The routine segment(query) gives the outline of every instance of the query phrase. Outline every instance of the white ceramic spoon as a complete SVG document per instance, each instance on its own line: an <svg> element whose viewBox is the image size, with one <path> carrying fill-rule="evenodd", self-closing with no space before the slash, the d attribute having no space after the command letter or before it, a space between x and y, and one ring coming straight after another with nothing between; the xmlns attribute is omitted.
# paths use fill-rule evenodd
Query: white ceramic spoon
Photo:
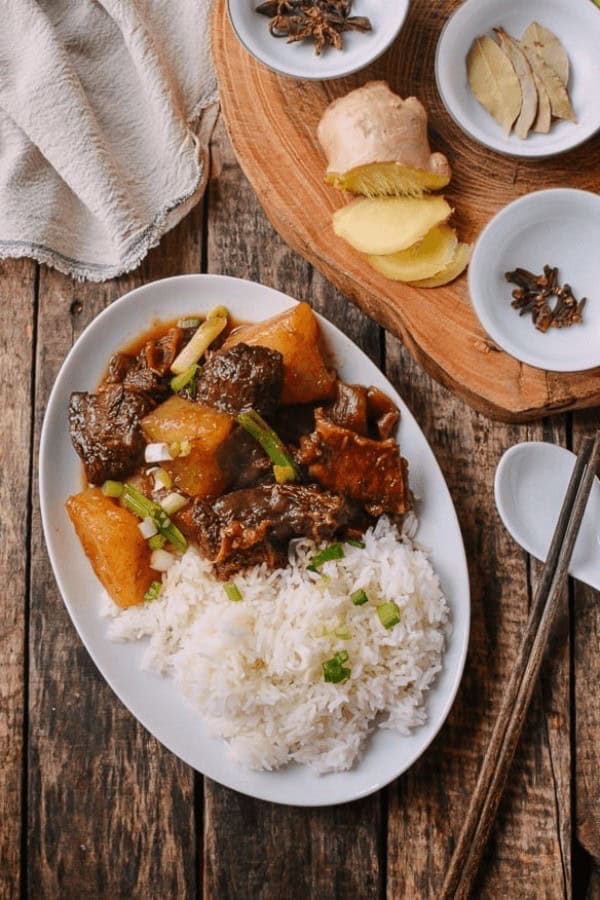
<svg viewBox="0 0 600 900"><path fill-rule="evenodd" d="M526 442L515 445L505 452L498 465L495 477L495 500L502 521L513 538L529 553L544 562L575 461L575 454L556 445L540 442ZM596 477L593 486L569 568L569 574L600 591L600 483Z"/></svg>

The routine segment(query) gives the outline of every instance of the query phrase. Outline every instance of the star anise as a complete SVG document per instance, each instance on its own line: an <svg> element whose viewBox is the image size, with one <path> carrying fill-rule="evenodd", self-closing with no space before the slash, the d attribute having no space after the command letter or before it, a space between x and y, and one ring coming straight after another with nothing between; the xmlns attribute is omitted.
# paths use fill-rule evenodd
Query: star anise
<svg viewBox="0 0 600 900"><path fill-rule="evenodd" d="M274 37L287 37L287 42L291 43L309 39L313 40L316 54L319 55L327 44L339 50L343 48L342 33L348 31L371 31L371 24L369 18L350 15L353 0L266 0L256 7L256 11L272 18L268 28Z"/></svg>

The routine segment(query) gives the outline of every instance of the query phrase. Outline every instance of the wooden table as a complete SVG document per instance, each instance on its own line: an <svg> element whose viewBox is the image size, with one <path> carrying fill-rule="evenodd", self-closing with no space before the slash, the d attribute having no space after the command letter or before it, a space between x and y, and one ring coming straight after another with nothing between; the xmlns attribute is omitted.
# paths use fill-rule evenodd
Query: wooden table
<svg viewBox="0 0 600 900"><path fill-rule="evenodd" d="M345 301L318 273L286 247L270 227L234 159L221 122L212 140L212 174L206 198L131 275L100 285L78 283L28 260L0 262L0 312L2 342L0 507L1 512L0 695L0 897L62 898L218 898L291 900L295 898L435 898L456 839L524 623L538 568L512 541L500 523L493 501L493 472L503 451L517 441L537 439L577 447L582 434L600 425L600 411L561 416L529 426L502 425L477 414L422 372L401 345ZM166 751L132 718L101 679L72 626L54 582L41 533L37 485L37 460L40 428L49 392L65 355L83 328L112 300L140 284L171 275L203 271L255 279L307 300L346 332L384 369L418 419L440 462L455 501L467 549L472 587L472 636L464 680L447 723L422 760L384 791L357 803L330 809L293 809L248 799L203 778ZM488 898L600 897L600 605L597 593L573 582L565 599L564 615L547 658L475 895Z"/></svg>

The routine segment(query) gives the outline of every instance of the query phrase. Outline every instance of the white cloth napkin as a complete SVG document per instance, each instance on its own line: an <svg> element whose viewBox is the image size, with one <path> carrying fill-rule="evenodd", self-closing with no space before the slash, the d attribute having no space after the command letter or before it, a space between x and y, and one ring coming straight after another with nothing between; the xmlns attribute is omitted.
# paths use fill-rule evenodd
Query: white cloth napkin
<svg viewBox="0 0 600 900"><path fill-rule="evenodd" d="M29 256L78 278L102 281L135 268L153 245L191 209L203 192L207 178L206 129L201 128L202 111L217 101L216 86L209 51L209 0L0 0L0 258Z"/></svg>

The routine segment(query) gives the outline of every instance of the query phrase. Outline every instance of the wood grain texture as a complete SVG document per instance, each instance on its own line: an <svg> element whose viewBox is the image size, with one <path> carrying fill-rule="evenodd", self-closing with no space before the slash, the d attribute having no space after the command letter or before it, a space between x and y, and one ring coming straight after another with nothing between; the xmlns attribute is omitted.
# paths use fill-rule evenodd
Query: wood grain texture
<svg viewBox="0 0 600 900"><path fill-rule="evenodd" d="M37 504L34 511L32 550L28 754L28 894L33 897L53 898L166 897L194 898L196 894L196 836L194 816L194 774L147 733L123 707L99 675L74 630L54 582L44 547ZM40 274L36 403L36 457L40 426L49 390L68 350L85 325L115 298L143 282L201 268L202 209L198 208L150 254L138 273L102 285L80 284L43 267Z"/></svg>
<svg viewBox="0 0 600 900"><path fill-rule="evenodd" d="M453 179L446 193L456 211L455 220L463 239L473 240L496 211L515 198L534 190L563 185L600 190L600 143L594 140L564 156L544 161L513 160L477 146L458 129L441 104L434 82L434 54L439 32L457 3L453 0L432 4L424 0L413 0L405 27L390 51L368 69L350 77L328 82L301 82L277 76L255 61L237 40L227 18L225 0L218 0L212 21L213 54L219 80L223 112L234 149L271 222L288 243L376 321L401 338L413 355L434 377L484 413L507 420L524 421L571 408L597 405L600 401L599 371L571 374L546 373L522 364L492 346L471 309L465 276L448 286L429 291L391 282L371 270L362 257L333 235L330 214L345 203L344 197L324 184L324 159L316 141L316 126L328 102L370 79L383 78L404 97L416 93L429 112L433 148L447 154L453 169Z"/></svg>
<svg viewBox="0 0 600 900"><path fill-rule="evenodd" d="M416 416L438 458L456 506L469 560L472 600L472 627L467 665L458 696L445 726L423 758L390 788L387 852L387 897L437 897L464 816L526 619L533 585L527 558L509 537L498 518L493 497L493 472L504 450L521 439L564 441L565 433L558 423L526 427L499 425L470 410L421 370L397 340L387 337L386 372ZM570 828L569 651L568 632L563 623L532 705L474 895L479 898L518 897L568 897L570 889Z"/></svg>
<svg viewBox="0 0 600 900"><path fill-rule="evenodd" d="M0 682L0 899L17 897L20 886L21 834L22 825L23 733L26 697L25 656L27 609L23 602L27 585L27 540L29 520L29 480L31 460L31 393L33 378L33 328L35 312L35 264L29 261L0 261L0 360L3 376L0 380L0 504L1 511L0 570L3 599L0 603L0 656L2 671Z"/></svg>
<svg viewBox="0 0 600 900"><path fill-rule="evenodd" d="M256 898L272 900L314 897L323 900L352 897L376 900L381 894L383 874L382 868L381 797L377 795L338 809L300 809L255 801L205 779L205 840L204 897L208 900L227 898ZM314 308L337 322L378 364L380 360L379 328L341 297L303 261L290 252L267 223L252 191L240 172L221 123L215 134L212 147L213 170L209 188L208 271L253 279L309 301Z"/></svg>
<svg viewBox="0 0 600 900"><path fill-rule="evenodd" d="M600 789L600 694L598 687L600 680L600 593L580 583L575 583L573 607L574 623L574 674L576 770L576 823L578 840L595 861L597 897L600 897ZM600 426L600 415L597 410L575 415L573 425L574 443Z"/></svg>

